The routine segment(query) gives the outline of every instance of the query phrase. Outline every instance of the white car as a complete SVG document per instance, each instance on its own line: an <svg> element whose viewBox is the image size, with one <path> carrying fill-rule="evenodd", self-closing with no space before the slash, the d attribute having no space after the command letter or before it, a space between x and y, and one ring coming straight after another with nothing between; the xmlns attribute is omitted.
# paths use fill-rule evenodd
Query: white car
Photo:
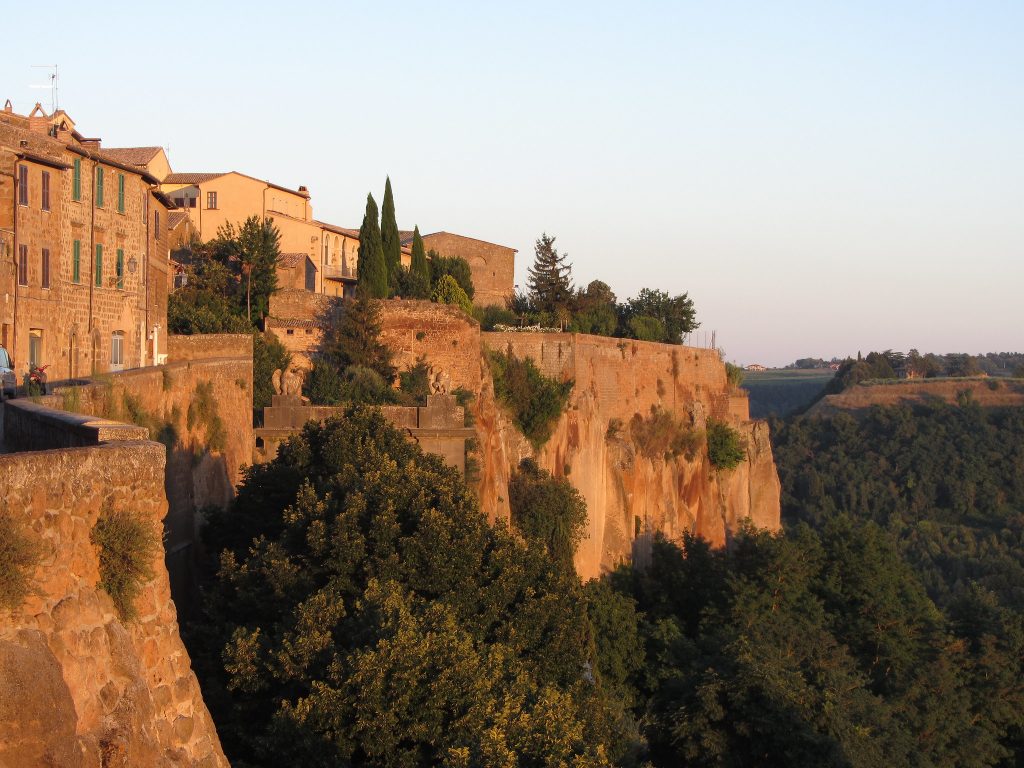
<svg viewBox="0 0 1024 768"><path fill-rule="evenodd" d="M10 397L15 395L17 383L8 352L4 347L0 346L0 400Z"/></svg>

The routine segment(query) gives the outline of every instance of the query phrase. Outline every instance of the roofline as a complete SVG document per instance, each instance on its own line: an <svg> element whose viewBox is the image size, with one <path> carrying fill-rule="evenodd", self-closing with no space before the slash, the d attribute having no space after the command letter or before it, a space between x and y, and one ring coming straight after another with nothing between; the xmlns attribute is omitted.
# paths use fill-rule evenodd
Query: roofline
<svg viewBox="0 0 1024 768"><path fill-rule="evenodd" d="M155 197L169 210L177 210L177 206L173 202L167 195L158 188L152 190Z"/></svg>
<svg viewBox="0 0 1024 768"><path fill-rule="evenodd" d="M482 243L510 250L517 254L519 250L509 246L505 246L491 241L486 241L481 239L441 230L424 235L421 234L421 238L425 240L429 237L437 235L449 235Z"/></svg>
<svg viewBox="0 0 1024 768"><path fill-rule="evenodd" d="M234 170L219 173L191 172L174 173L169 175L208 175L211 177L204 181L186 185L187 186L195 186L206 183L214 179L233 174L265 184L269 187L290 193L303 198L307 200L312 199L310 193L293 189L277 184L265 179L262 179ZM177 184L183 182L172 182L165 182L171 184Z"/></svg>
<svg viewBox="0 0 1024 768"><path fill-rule="evenodd" d="M27 152L17 152L16 155L19 159L47 166L60 170L67 170L73 167L69 164L38 154Z"/></svg>
<svg viewBox="0 0 1024 768"><path fill-rule="evenodd" d="M91 159L95 162L106 165L138 175L151 184L158 185L162 182L143 168L123 163L103 156L101 152L97 153L78 146L69 144L65 147L72 152L86 158Z"/></svg>

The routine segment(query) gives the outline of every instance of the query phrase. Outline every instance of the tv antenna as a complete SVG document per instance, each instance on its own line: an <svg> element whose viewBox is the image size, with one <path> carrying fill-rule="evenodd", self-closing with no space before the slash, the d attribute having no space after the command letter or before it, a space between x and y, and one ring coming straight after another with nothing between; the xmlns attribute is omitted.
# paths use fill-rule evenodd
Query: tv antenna
<svg viewBox="0 0 1024 768"><path fill-rule="evenodd" d="M51 65L30 65L33 69L37 68L50 70L49 79L49 83L45 84L31 84L29 87L33 89L49 89L51 92L51 115L55 113L59 108L58 71L58 64Z"/></svg>

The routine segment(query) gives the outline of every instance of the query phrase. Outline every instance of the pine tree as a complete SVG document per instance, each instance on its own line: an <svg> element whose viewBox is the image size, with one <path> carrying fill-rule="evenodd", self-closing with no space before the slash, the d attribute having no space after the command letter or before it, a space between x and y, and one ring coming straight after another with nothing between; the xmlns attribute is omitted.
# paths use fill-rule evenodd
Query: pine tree
<svg viewBox="0 0 1024 768"><path fill-rule="evenodd" d="M382 326L379 303L360 288L355 299L343 302L340 317L327 328L321 344L321 352L326 361L340 372L351 366L360 366L374 370L387 380L394 376L394 368L391 363L391 351L379 339Z"/></svg>
<svg viewBox="0 0 1024 768"><path fill-rule="evenodd" d="M424 243L417 226L414 230L412 245L412 259L410 269L414 294L413 298L424 299L430 297L431 279L430 265L427 260Z"/></svg>
<svg viewBox="0 0 1024 768"><path fill-rule="evenodd" d="M370 298L386 298L388 290L388 277L382 244L381 232L378 220L378 210L372 194L368 194L366 209L359 236L360 244L358 267L358 285Z"/></svg>
<svg viewBox="0 0 1024 768"><path fill-rule="evenodd" d="M568 310L572 297L571 265L566 262L567 254L559 255L554 246L555 238L544 233L535 245L535 258L534 265L528 269L528 278L527 283L531 300L538 311L551 313L560 316Z"/></svg>
<svg viewBox="0 0 1024 768"><path fill-rule="evenodd" d="M398 275L401 265L401 245L390 178L388 177L386 181L385 191L381 211L381 238L384 257L384 262L386 266L389 290L392 294L397 286Z"/></svg>

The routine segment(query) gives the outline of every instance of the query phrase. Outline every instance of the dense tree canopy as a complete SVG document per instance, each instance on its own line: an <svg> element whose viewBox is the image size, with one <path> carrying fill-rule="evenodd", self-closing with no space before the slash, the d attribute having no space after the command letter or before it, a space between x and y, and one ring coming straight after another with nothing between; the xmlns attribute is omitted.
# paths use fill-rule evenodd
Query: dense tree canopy
<svg viewBox="0 0 1024 768"><path fill-rule="evenodd" d="M371 194L368 194L364 216L359 235L358 284L363 293L372 298L387 298L389 285L388 269L384 252L377 206Z"/></svg>

